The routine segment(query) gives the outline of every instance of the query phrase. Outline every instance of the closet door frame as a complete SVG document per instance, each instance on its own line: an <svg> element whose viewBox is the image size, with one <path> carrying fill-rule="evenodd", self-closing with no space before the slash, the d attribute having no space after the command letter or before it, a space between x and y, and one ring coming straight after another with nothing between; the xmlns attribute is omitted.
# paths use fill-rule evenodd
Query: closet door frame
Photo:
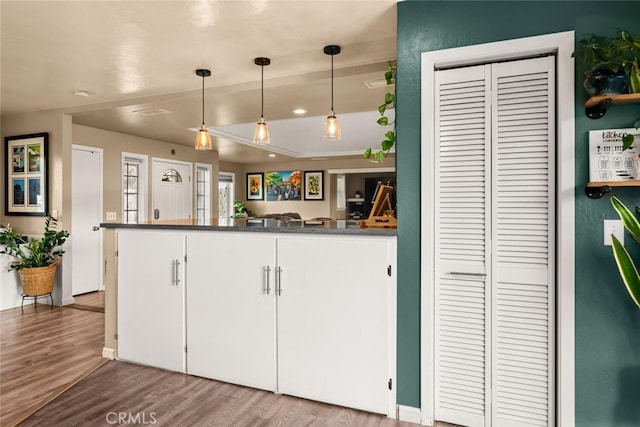
<svg viewBox="0 0 640 427"><path fill-rule="evenodd" d="M558 225L556 237L557 265L556 278L557 288L556 301L557 313L556 324L557 338L556 357L556 415L557 425L573 425L575 421L575 318L575 230L574 226L575 204L575 162L574 143L575 137L574 62L571 57L574 47L574 31L558 33L422 53L421 94L422 98L421 163L421 359L421 412L422 424L432 425L434 421L434 383L435 379L434 340L434 258L435 190L434 186L435 138L435 95L434 90L435 70L439 68L474 65L530 57L541 54L555 53L557 57L556 130L556 185L557 203L556 221Z"/></svg>

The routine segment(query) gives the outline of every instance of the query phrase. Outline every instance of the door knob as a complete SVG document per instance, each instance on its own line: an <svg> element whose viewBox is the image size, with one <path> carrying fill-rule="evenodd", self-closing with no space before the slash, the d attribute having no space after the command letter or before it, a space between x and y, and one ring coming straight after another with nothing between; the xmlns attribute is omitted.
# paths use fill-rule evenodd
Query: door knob
<svg viewBox="0 0 640 427"><path fill-rule="evenodd" d="M97 231L101 228L98 226L93 226L92 229L93 231Z"/></svg>

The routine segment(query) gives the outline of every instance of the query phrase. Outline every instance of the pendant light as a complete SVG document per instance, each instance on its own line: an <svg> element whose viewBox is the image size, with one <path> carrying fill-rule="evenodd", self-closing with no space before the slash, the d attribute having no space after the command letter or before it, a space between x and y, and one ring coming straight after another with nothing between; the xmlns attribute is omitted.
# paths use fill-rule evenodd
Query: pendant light
<svg viewBox="0 0 640 427"><path fill-rule="evenodd" d="M336 45L328 45L324 47L324 53L331 56L331 110L329 115L327 116L324 129L324 138L330 140L339 140L341 137L341 131L338 119L334 113L333 102L334 71L333 66L333 57L341 52L340 46Z"/></svg>
<svg viewBox="0 0 640 427"><path fill-rule="evenodd" d="M263 57L259 57L254 59L254 63L259 66L261 66L261 112L260 119L256 126L255 132L254 134L253 143L259 145L265 145L270 143L270 134L268 126L264 118L264 66L270 65L270 59Z"/></svg>
<svg viewBox="0 0 640 427"><path fill-rule="evenodd" d="M204 81L205 77L211 76L211 71L208 69L198 69L194 72L199 76L202 77L202 124L200 129L197 134L196 138L195 147L196 150L212 150L212 146L211 139L210 135L205 125L204 120Z"/></svg>

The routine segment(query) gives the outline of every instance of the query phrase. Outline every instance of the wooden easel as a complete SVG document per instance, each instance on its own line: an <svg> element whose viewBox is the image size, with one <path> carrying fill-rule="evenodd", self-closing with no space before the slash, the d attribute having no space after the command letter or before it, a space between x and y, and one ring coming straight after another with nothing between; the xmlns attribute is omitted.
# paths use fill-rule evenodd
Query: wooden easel
<svg viewBox="0 0 640 427"><path fill-rule="evenodd" d="M360 223L361 228L382 228L397 229L397 220L393 215L393 210L390 198L390 196L395 189L391 186L378 183L374 196L373 206L368 219L364 220Z"/></svg>

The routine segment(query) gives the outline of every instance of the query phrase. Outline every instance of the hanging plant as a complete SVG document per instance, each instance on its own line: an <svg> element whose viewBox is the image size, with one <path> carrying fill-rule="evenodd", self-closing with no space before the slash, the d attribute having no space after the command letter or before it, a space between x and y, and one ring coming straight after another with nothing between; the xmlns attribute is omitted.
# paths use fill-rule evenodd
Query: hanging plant
<svg viewBox="0 0 640 427"><path fill-rule="evenodd" d="M381 117L377 119L377 124L381 126L392 126L392 130L385 132L385 138L381 143L381 147L379 151L373 152L372 148L367 148L363 154L364 159L369 159L377 163L383 162L395 144L396 140L396 119L390 120L386 114L388 110L395 109L395 87L397 60L388 61L388 69L385 73L385 78L387 87L394 86L394 91L386 93L384 97L384 103L377 107Z"/></svg>

